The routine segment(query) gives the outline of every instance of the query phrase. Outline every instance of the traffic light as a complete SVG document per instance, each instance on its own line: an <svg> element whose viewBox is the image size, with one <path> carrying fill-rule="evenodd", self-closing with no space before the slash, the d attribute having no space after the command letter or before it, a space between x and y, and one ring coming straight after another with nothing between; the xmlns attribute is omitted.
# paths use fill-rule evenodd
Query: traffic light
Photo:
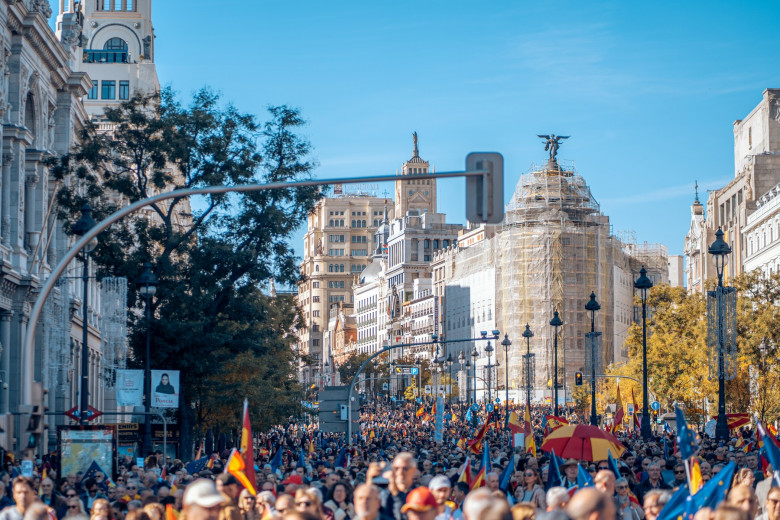
<svg viewBox="0 0 780 520"><path fill-rule="evenodd" d="M580 371L576 372L575 373L575 385L578 386L582 386L583 384L583 376L582 372L578 372Z"/></svg>
<svg viewBox="0 0 780 520"><path fill-rule="evenodd" d="M27 440L26 448L32 450L37 449L43 438L44 431L48 426L45 421L45 413L48 409L47 403L48 390L44 390L41 382L32 382L32 403L25 433Z"/></svg>
<svg viewBox="0 0 780 520"><path fill-rule="evenodd" d="M503 221L504 215L503 172L503 158L501 154L494 152L472 152L466 158L466 171L487 170L487 174L466 178L466 216L468 221L476 223L480 222L497 224Z"/></svg>

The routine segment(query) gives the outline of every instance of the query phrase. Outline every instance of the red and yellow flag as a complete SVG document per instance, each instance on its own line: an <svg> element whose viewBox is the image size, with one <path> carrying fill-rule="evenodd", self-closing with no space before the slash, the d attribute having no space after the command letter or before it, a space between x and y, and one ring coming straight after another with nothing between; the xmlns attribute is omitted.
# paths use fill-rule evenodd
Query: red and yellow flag
<svg viewBox="0 0 780 520"><path fill-rule="evenodd" d="M622 400L620 392L619 383L617 385L617 396L616 411L611 432L614 435L617 430L622 427L622 423L624 415Z"/></svg>
<svg viewBox="0 0 780 520"><path fill-rule="evenodd" d="M530 412L530 408L528 404L526 404L524 420L525 448L526 453L531 453L535 459L537 454L532 425Z"/></svg>
<svg viewBox="0 0 780 520"><path fill-rule="evenodd" d="M690 467L690 489L691 495L695 494L703 487L704 483L698 458L693 456L693 460Z"/></svg>
<svg viewBox="0 0 780 520"><path fill-rule="evenodd" d="M416 412L416 417L421 417L424 413L424 406L421 406Z"/></svg>
<svg viewBox="0 0 780 520"><path fill-rule="evenodd" d="M508 425L509 430L513 433L524 433L524 424L520 421L518 416L515 411L512 411L509 416Z"/></svg>
<svg viewBox="0 0 780 520"><path fill-rule="evenodd" d="M471 452L475 454L480 454L482 450L482 440L484 437L490 424L491 415L489 414L485 422L478 432L476 436L472 440L468 441L468 446Z"/></svg>
<svg viewBox="0 0 780 520"><path fill-rule="evenodd" d="M465 482L471 489L472 483L470 467L470 458L467 458L463 466L461 471L457 482Z"/></svg>
<svg viewBox="0 0 780 520"><path fill-rule="evenodd" d="M249 479L245 471L246 465L243 458L235 448L232 451L227 463L226 472L234 476L241 484L245 488L253 495L256 495L256 489L252 482Z"/></svg>
<svg viewBox="0 0 780 520"><path fill-rule="evenodd" d="M251 428L251 424L249 416L248 405L248 399L245 399L243 411L243 422L240 446L240 452L245 465L244 472L253 489L257 489L257 481L254 467L253 444ZM253 492L252 495L257 494Z"/></svg>

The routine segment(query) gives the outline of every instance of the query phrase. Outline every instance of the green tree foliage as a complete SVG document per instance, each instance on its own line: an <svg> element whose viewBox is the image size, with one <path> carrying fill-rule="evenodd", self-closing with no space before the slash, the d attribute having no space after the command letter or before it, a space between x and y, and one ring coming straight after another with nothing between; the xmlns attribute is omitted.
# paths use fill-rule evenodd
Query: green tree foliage
<svg viewBox="0 0 780 520"><path fill-rule="evenodd" d="M117 223L102 234L93 256L101 275L126 276L131 283L129 306L138 308L142 305L132 282L139 277L143 263L150 260L160 283L152 305L152 367L182 371L182 432L191 427L194 419L200 427L236 423L244 395L255 396L250 402L253 417L268 425L290 414L298 391L291 348L300 313L289 297L270 298L262 290L271 280L292 285L298 281L297 261L288 240L321 195L317 188L307 187L175 199L150 206L148 210ZM86 128L77 147L52 165L53 174L65 182L58 195L60 217L73 223L78 217L78 209L88 201L98 222L119 207L167 190L309 179L314 165L308 158L311 146L296 133L305 124L297 110L285 106L269 108L269 119L264 123L228 104L222 104L218 95L206 89L195 94L190 104L184 107L169 89L158 95L139 95L106 111L105 118L114 130L100 134L94 126ZM131 317L132 363L144 365L144 323Z"/></svg>
<svg viewBox="0 0 780 520"><path fill-rule="evenodd" d="M360 367L370 356L369 354L360 354L356 353L351 355L342 363L338 367L341 384L346 386L350 385L357 372Z"/></svg>

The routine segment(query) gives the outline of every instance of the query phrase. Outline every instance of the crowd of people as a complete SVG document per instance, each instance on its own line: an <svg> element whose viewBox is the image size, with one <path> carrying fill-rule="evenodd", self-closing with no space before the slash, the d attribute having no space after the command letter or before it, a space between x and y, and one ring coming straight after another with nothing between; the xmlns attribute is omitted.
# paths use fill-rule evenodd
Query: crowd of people
<svg viewBox="0 0 780 520"><path fill-rule="evenodd" d="M8 461L0 477L0 520L268 520L278 518L328 520L603 520L667 520L681 520L683 515L669 516L664 506L691 481L672 434L658 434L646 442L629 427L616 432L626 451L616 454L616 461L564 460L557 464L546 451L527 452L526 446L512 448L512 434L495 415L466 418L461 409L447 409L440 442L434 441L434 420L420 415L418 405L373 402L361 408L360 430L349 444L343 435L322 433L309 425L294 423L255 435L256 493L243 486L233 473L223 471L230 452L211 455L207 466L162 458L162 453L148 458L142 467L129 460L118 461L115 475L59 475L43 461L31 478L20 475L19 462ZM780 489L770 466L763 464L751 428L744 428L727 443L719 443L702 436L697 455L703 482L729 474L725 499L694 511L688 509L689 520L780 520ZM536 446L544 442L544 407L532 411ZM474 450L464 440L473 439L479 430L486 432ZM479 475L486 458L491 468ZM552 480L551 470L560 476ZM577 422L574 413L567 419Z"/></svg>

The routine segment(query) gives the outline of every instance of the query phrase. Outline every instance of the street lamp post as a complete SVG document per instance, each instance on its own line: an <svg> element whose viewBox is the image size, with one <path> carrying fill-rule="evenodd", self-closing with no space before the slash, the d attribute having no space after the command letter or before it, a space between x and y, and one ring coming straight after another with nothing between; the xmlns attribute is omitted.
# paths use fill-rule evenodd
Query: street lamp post
<svg viewBox="0 0 780 520"><path fill-rule="evenodd" d="M152 299L155 295L159 281L152 271L152 263L146 262L143 268L143 272L136 282L140 296L145 300L146 339L144 381L144 390L145 394L144 407L145 408L143 450L145 456L151 455L153 451L151 429L151 362L150 358L151 354L150 344L151 332L151 305Z"/></svg>
<svg viewBox="0 0 780 520"><path fill-rule="evenodd" d="M553 381L554 415L559 417L558 377L558 329L563 323L557 310L555 310L554 315L549 324L554 328L554 376Z"/></svg>
<svg viewBox="0 0 780 520"><path fill-rule="evenodd" d="M726 355L724 341L724 323L726 319L724 309L729 291L723 286L723 278L725 269L732 251L730 246L723 239L724 232L719 228L716 233L716 239L708 249L708 253L713 256L713 261L715 265L718 283L715 293L717 305L717 343L718 401L718 413L716 425L716 439L728 441L729 432L726 414L725 393L726 363Z"/></svg>
<svg viewBox="0 0 780 520"><path fill-rule="evenodd" d="M94 250L97 244L97 239L95 238L88 243L82 250L82 259L83 265L82 272L83 302L82 327L81 364L81 375L79 417L79 422L82 426L88 424L88 412L89 402L88 387L89 383L88 344L88 289L89 253ZM81 210L82 215L78 221L72 226L71 231L78 236L83 236L92 228L97 224L91 215L92 210L88 204L84 204Z"/></svg>
<svg viewBox="0 0 780 520"><path fill-rule="evenodd" d="M490 341L488 341L485 350L488 359L487 382L488 399L487 402L490 403L492 402L491 387L492 369L491 362L491 356L494 349Z"/></svg>
<svg viewBox="0 0 780 520"><path fill-rule="evenodd" d="M476 371L477 359L479 356L475 344L472 351L471 356L473 360L472 362L473 370L473 386L472 384L473 390L473 402L475 403L477 402L476 381Z"/></svg>
<svg viewBox="0 0 780 520"><path fill-rule="evenodd" d="M452 374L453 358L451 352L448 353L446 360L447 367L449 379L449 390L447 393L449 403L451 404L452 400L452 389L453 387Z"/></svg>
<svg viewBox="0 0 780 520"><path fill-rule="evenodd" d="M597 426L598 424L597 418L596 401L596 339L594 335L591 338L591 391L591 425ZM586 311L590 312L591 320L591 334L595 334L595 313L600 310L600 306L596 299L595 293L592 292L589 300L585 307Z"/></svg>
<svg viewBox="0 0 780 520"><path fill-rule="evenodd" d="M509 419L509 406L508 402L509 376L508 351L509 347L511 346L511 342L508 338L508 334L505 334L505 336L501 343L504 348L505 352L505 400L504 404L505 408L505 425L508 425Z"/></svg>
<svg viewBox="0 0 780 520"><path fill-rule="evenodd" d="M422 365L421 361L418 357L415 362L417 366L418 370L418 396L421 400L422 398L422 390L421 381Z"/></svg>
<svg viewBox="0 0 780 520"><path fill-rule="evenodd" d="M653 287L653 282L646 276L647 272L643 265L640 271L640 276L634 283L634 287L639 293L642 304L642 328L643 366L643 399L641 429L641 433L643 440L648 441L652 435L651 430L648 402L649 400L648 389L648 374L647 351L646 316L646 305L648 290Z"/></svg>
<svg viewBox="0 0 780 520"><path fill-rule="evenodd" d="M458 372L459 374L464 370L465 366L465 356L463 350L461 350L458 355L459 370ZM467 396L466 401L468 401L468 388L466 388L465 396L466 395ZM460 376L459 379L459 396L457 397L460 397ZM465 378L468 379L468 376Z"/></svg>
<svg viewBox="0 0 780 520"><path fill-rule="evenodd" d="M526 397L527 408L530 410L531 394L532 388L531 377L532 379L530 344L530 338L534 336L529 324L527 323L524 331L521 335L526 339L527 347L527 352L525 358L525 375Z"/></svg>

